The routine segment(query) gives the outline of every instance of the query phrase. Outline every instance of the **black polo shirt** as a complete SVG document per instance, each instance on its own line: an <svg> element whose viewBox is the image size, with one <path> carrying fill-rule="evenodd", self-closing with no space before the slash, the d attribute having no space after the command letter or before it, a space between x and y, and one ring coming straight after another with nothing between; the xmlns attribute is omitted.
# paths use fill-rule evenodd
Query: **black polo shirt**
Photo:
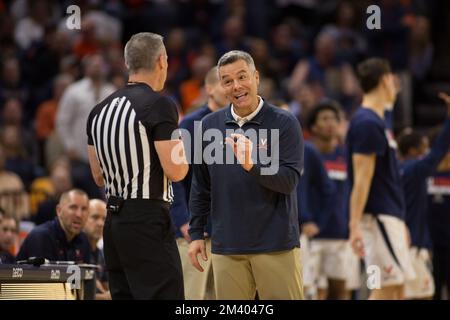
<svg viewBox="0 0 450 320"><path fill-rule="evenodd" d="M68 241L57 217L56 218L34 228L27 237L22 245L20 250L17 256L17 260L25 260L31 257L40 257L45 258L51 261L74 261L77 263L90 263L90 247L87 237L83 232L76 236L72 241Z"/></svg>
<svg viewBox="0 0 450 320"><path fill-rule="evenodd" d="M154 141L171 140L173 134L179 137L177 107L173 100L160 94L144 83L130 84L114 93L93 108L88 118L87 127L88 144L94 146L102 171L105 183L105 189L107 196L117 196L126 199L154 199L172 202L173 196L171 182L164 173L158 155L154 146Z"/></svg>

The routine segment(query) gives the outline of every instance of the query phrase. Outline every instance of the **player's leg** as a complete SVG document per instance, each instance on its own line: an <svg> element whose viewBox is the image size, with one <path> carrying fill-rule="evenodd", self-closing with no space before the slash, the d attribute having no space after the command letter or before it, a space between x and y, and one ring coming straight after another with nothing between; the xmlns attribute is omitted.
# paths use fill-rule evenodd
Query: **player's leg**
<svg viewBox="0 0 450 320"><path fill-rule="evenodd" d="M427 300L432 298L434 294L434 281L431 272L429 268L430 264L430 258L428 250L424 249L419 249L416 247L412 247L410 250L410 255L414 270L416 274L416 278L412 280L406 281L405 286L405 299L418 299Z"/></svg>
<svg viewBox="0 0 450 320"><path fill-rule="evenodd" d="M389 286L385 286L379 289L373 289L370 294L369 299L370 300L401 300L403 296L402 291L403 293L403 285L393 285Z"/></svg>
<svg viewBox="0 0 450 320"><path fill-rule="evenodd" d="M346 282L348 275L348 260L349 248L346 240L336 240L322 240L323 250L323 258L322 260L324 273L328 279L328 295L327 299L334 300L345 300L350 298L350 293L346 288Z"/></svg>
<svg viewBox="0 0 450 320"><path fill-rule="evenodd" d="M380 288L374 289L370 296L370 299L402 299L403 295L403 287L406 280L416 277L410 259L406 234L406 227L403 221L395 217L387 215L378 215L376 216L365 214L361 222L365 254L365 262L367 267L373 268L379 270L376 275L380 278L376 281L380 286Z"/></svg>

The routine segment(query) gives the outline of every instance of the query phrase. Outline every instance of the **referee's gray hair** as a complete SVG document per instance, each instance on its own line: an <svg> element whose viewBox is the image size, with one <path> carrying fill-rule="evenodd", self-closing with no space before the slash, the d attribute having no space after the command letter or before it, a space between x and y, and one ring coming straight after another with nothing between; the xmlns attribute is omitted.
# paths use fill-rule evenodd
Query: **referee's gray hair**
<svg viewBox="0 0 450 320"><path fill-rule="evenodd" d="M124 57L126 65L130 72L131 73L135 73L140 69L153 70L154 67L164 45L162 36L154 33L146 32L142 32L136 34L132 36L125 46L124 51Z"/></svg>
<svg viewBox="0 0 450 320"><path fill-rule="evenodd" d="M226 65L231 64L237 61L242 60L246 62L246 63L253 71L256 70L255 64L253 59L250 54L246 52L238 50L233 50L224 54L219 60L217 65L219 68Z"/></svg>

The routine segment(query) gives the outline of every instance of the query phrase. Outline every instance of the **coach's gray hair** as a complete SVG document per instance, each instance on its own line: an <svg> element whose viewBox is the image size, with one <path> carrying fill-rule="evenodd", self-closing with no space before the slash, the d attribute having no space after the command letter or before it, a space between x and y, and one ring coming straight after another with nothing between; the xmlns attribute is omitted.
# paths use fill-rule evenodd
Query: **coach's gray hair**
<svg viewBox="0 0 450 320"><path fill-rule="evenodd" d="M250 54L246 52L238 50L233 50L224 54L219 60L217 65L219 68L226 65L231 64L237 61L242 60L246 62L246 63L253 71L256 70L255 64L253 59Z"/></svg>
<svg viewBox="0 0 450 320"><path fill-rule="evenodd" d="M127 43L124 50L124 56L126 65L130 72L131 73L135 73L140 69L153 70L154 67L164 45L163 42L163 37L157 34L152 33L148 32L136 33L138 34L133 35Z"/></svg>

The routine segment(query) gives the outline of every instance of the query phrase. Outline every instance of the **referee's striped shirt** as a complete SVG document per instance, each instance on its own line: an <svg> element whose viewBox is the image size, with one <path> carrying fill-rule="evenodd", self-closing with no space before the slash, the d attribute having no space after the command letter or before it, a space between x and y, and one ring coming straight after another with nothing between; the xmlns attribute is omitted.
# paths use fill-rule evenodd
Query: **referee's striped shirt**
<svg viewBox="0 0 450 320"><path fill-rule="evenodd" d="M157 199L172 202L173 194L171 182L164 174L153 141L170 140L173 132L178 128L178 115L175 103L170 99L155 92L145 83L128 84L125 88L118 90L96 106L90 113L87 124L88 145L94 145L103 174L107 196L117 196L126 199Z"/></svg>

